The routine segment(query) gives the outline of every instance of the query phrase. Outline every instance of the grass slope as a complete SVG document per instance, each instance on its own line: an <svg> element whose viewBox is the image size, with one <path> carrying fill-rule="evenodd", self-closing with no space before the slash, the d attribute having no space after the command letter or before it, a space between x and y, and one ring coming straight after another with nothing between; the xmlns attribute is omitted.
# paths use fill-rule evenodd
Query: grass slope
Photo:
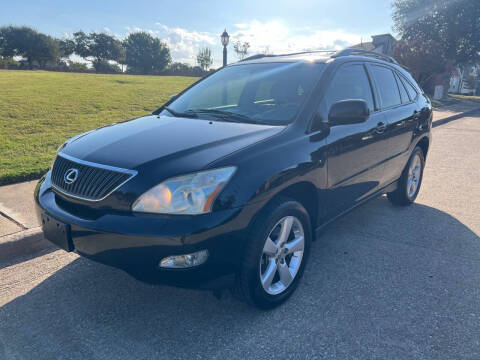
<svg viewBox="0 0 480 360"><path fill-rule="evenodd" d="M47 171L54 157L55 151L66 139L78 133L104 125L149 113L165 102L172 94L177 93L195 81L193 77L175 77L82 74L35 71L22 71L0 70L0 185L37 178Z"/></svg>

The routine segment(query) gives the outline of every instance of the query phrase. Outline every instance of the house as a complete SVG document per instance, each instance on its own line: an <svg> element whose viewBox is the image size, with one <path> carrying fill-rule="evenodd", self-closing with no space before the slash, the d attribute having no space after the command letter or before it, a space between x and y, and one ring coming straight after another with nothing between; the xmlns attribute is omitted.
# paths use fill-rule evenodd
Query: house
<svg viewBox="0 0 480 360"><path fill-rule="evenodd" d="M373 41L369 42L363 42L359 44L349 47L354 49L363 50L373 51L385 55L392 56L397 40L390 34L381 34L379 35L375 35L371 36Z"/></svg>
<svg viewBox="0 0 480 360"><path fill-rule="evenodd" d="M453 68L450 75L450 79L448 92L452 93L470 95L474 95L480 87L479 81L480 69L480 65L474 65L472 66L457 66Z"/></svg>

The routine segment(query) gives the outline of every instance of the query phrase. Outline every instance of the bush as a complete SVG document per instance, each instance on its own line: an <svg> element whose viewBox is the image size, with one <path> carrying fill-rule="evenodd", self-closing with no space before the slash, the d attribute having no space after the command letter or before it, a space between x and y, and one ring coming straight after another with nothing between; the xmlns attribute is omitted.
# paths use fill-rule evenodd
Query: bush
<svg viewBox="0 0 480 360"><path fill-rule="evenodd" d="M72 72L76 72L83 73L91 72L91 69L88 68L87 64L79 62L69 61L68 62L68 71Z"/></svg>
<svg viewBox="0 0 480 360"><path fill-rule="evenodd" d="M46 64L44 69L48 71L56 71L63 72L70 71L66 62L62 60L60 60L57 63L53 64Z"/></svg>
<svg viewBox="0 0 480 360"><path fill-rule="evenodd" d="M157 74L162 75L187 76L201 77L205 76L213 70L207 71L203 70L200 66L193 66L183 63L175 62L170 65L167 69Z"/></svg>
<svg viewBox="0 0 480 360"><path fill-rule="evenodd" d="M20 66L19 62L10 57L0 57L0 69L18 69Z"/></svg>
<svg viewBox="0 0 480 360"><path fill-rule="evenodd" d="M98 73L108 73L106 74L115 73L122 73L122 71L120 67L116 64L103 60L96 60L94 61L93 62L93 66L97 74Z"/></svg>

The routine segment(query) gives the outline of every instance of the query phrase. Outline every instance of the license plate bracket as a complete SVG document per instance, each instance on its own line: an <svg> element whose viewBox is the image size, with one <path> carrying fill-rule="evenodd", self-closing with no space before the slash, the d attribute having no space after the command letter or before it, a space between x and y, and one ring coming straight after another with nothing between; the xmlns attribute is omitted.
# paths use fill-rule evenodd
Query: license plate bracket
<svg viewBox="0 0 480 360"><path fill-rule="evenodd" d="M74 248L71 236L71 232L70 225L57 220L46 213L42 213L42 228L45 238L59 247L69 252L73 251Z"/></svg>

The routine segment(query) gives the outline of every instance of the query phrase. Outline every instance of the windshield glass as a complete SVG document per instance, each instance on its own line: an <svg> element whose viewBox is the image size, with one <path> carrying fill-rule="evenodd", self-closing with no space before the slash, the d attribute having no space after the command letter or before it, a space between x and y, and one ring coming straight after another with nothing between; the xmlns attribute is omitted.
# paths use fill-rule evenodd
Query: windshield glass
<svg viewBox="0 0 480 360"><path fill-rule="evenodd" d="M203 118L217 118L229 121L263 123L275 125L282 125L292 122L314 85L324 67L324 63L313 63L295 62L293 63L277 63L249 64L230 66L215 73L187 91L168 105L168 110L163 110L161 114L170 116L179 115Z"/></svg>

